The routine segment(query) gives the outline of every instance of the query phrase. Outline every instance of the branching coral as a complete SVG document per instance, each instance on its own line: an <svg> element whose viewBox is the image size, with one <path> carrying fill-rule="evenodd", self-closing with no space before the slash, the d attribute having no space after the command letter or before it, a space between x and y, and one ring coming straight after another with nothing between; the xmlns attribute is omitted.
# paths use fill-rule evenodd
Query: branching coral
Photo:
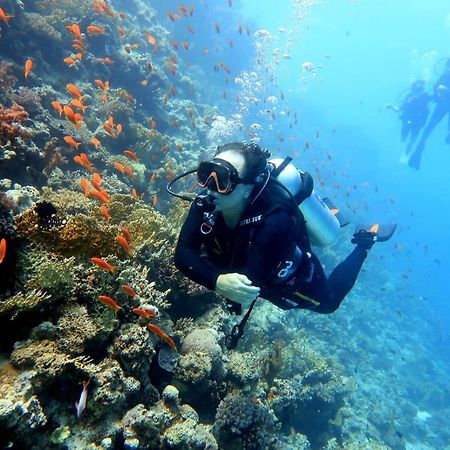
<svg viewBox="0 0 450 450"><path fill-rule="evenodd" d="M12 314L14 318L19 312L28 311L36 308L49 300L51 296L44 292L39 290L32 290L26 293L20 292L9 298L5 300L0 302L0 314Z"/></svg>
<svg viewBox="0 0 450 450"><path fill-rule="evenodd" d="M28 114L23 107L13 102L12 108L8 108L0 103L0 144L3 145L8 144L15 145L17 138L29 139L31 136L30 132L24 129L21 124L28 118Z"/></svg>

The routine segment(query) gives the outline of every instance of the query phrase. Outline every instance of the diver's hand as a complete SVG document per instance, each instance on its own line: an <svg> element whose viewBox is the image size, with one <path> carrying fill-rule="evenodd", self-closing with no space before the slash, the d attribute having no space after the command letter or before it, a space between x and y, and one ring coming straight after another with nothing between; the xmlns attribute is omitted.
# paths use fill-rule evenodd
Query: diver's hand
<svg viewBox="0 0 450 450"><path fill-rule="evenodd" d="M245 307L249 305L260 293L260 288L252 285L252 281L245 275L237 273L228 273L219 275L216 282L215 291L219 294L230 300L241 304Z"/></svg>

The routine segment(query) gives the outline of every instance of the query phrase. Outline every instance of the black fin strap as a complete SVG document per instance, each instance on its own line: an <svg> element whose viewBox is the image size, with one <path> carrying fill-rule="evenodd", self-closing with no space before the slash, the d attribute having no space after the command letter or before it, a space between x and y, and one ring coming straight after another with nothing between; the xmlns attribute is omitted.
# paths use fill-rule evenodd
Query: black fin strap
<svg viewBox="0 0 450 450"><path fill-rule="evenodd" d="M243 335L245 326L247 322L257 299L254 299L249 308L242 319L240 323L233 326L231 333L226 337L225 343L225 347L229 350L236 349L239 340Z"/></svg>

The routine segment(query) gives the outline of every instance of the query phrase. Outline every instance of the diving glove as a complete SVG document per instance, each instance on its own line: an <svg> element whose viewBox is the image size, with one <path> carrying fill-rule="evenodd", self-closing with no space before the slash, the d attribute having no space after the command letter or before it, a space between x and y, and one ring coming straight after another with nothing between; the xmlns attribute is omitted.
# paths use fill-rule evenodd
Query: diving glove
<svg viewBox="0 0 450 450"><path fill-rule="evenodd" d="M227 273L219 275L216 282L215 291L216 292L226 298L235 302L239 303L245 307L249 306L254 299L260 294L260 288L252 285L252 281L245 275L237 273Z"/></svg>

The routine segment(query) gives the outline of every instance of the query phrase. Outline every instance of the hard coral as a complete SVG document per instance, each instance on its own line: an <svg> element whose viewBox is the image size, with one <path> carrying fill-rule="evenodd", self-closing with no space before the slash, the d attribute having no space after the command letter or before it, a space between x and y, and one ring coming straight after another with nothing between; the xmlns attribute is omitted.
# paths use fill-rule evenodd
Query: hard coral
<svg viewBox="0 0 450 450"><path fill-rule="evenodd" d="M4 145L8 144L15 145L17 138L29 139L32 135L20 125L28 118L28 114L23 107L13 102L12 108L8 108L2 104L0 104L0 144Z"/></svg>

